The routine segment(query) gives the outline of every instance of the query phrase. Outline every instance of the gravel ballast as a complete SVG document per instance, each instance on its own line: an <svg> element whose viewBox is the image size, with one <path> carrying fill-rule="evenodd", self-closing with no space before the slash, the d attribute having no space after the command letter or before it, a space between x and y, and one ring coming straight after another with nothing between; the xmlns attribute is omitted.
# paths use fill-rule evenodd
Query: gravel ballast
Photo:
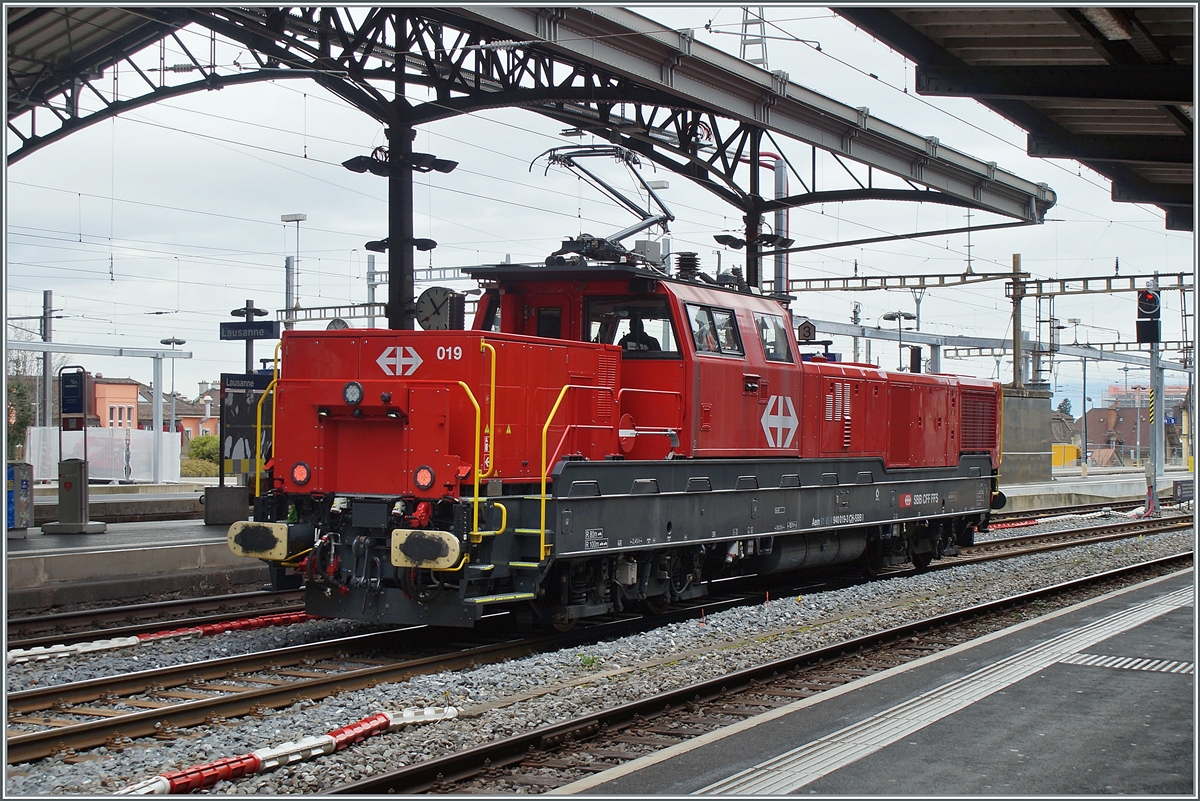
<svg viewBox="0 0 1200 801"><path fill-rule="evenodd" d="M869 583L861 586L780 599L707 616L704 626L698 620L665 626L653 632L464 671L426 676L277 710L265 717L250 717L190 731L190 736L171 741L139 740L121 752L98 748L82 760L61 755L7 768L5 795L107 794L154 775L319 734L383 710L452 705L461 709L461 717L381 735L319 760L220 783L207 792L223 794L319 793L372 775L666 690L937 614L1194 548L1193 530L1099 544ZM8 691L112 675L361 633L363 626L337 621L313 621L282 629L236 632L205 640L163 641L129 650L93 654L67 665L66 659L8 667ZM1045 529L1020 528L1021 535Z"/></svg>

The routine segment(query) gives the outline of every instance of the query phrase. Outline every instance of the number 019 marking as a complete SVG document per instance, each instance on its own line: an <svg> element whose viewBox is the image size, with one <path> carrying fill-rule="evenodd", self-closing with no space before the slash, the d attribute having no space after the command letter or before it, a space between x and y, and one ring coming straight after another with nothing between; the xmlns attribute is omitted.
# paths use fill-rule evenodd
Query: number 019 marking
<svg viewBox="0 0 1200 801"><path fill-rule="evenodd" d="M449 347L441 346L437 348L436 356L438 360L461 360L462 356L462 348L459 346Z"/></svg>

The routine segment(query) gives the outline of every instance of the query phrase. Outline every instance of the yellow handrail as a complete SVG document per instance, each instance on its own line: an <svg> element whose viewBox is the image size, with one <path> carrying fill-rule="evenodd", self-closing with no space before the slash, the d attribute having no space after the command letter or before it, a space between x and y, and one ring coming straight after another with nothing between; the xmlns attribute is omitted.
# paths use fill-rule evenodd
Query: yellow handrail
<svg viewBox="0 0 1200 801"><path fill-rule="evenodd" d="M262 472L261 461L261 429L262 405L269 393L273 399L273 416L275 411L274 398L274 389L279 378L273 378L266 390L260 397L256 406L256 418L255 465L255 497L261 496L261 476ZM272 426L272 451L274 455L274 444L273 440L274 428L274 416Z"/></svg>
<svg viewBox="0 0 1200 801"><path fill-rule="evenodd" d="M431 572L456 572L462 569L469 561L470 556L468 553L464 553L458 564L450 568L430 568Z"/></svg>
<svg viewBox="0 0 1200 801"><path fill-rule="evenodd" d="M613 395L613 388L604 386L578 385L567 385L563 386L542 429L541 446L541 482L540 505L540 527L539 531L541 559L545 559L548 554L546 543L546 488L548 467L546 447L547 443L548 430L555 416L564 397L569 389L585 389L601 391L606 391Z"/></svg>
<svg viewBox="0 0 1200 801"><path fill-rule="evenodd" d="M276 344L273 350L273 381L278 381L281 363L280 353L282 346L282 338ZM275 454L275 443L274 441L275 425L277 418L277 393L271 391L272 405L271 448L272 458ZM256 435L261 441L261 435L256 431Z"/></svg>
<svg viewBox="0 0 1200 801"><path fill-rule="evenodd" d="M501 524L498 529L493 532L497 535L502 534L507 528L507 509L504 504L498 501L492 503L501 510Z"/></svg>
<svg viewBox="0 0 1200 801"><path fill-rule="evenodd" d="M491 358L489 408L489 424L488 428L491 433L489 441L488 454L488 468L481 477L486 478L491 475L495 468L495 445L497 438L495 425L496 387L496 361L497 357L495 348L482 337L480 343L481 351L486 350L490 351Z"/></svg>
<svg viewBox="0 0 1200 801"><path fill-rule="evenodd" d="M470 388L464 381L456 382L463 388L475 410L475 425L473 475L473 520L471 538L472 543L482 542L482 538L479 532L478 516L479 494L481 442L481 409Z"/></svg>
<svg viewBox="0 0 1200 801"><path fill-rule="evenodd" d="M284 561L280 563L281 566L290 567L295 567L303 557L312 552L313 548L308 548L289 557Z"/></svg>

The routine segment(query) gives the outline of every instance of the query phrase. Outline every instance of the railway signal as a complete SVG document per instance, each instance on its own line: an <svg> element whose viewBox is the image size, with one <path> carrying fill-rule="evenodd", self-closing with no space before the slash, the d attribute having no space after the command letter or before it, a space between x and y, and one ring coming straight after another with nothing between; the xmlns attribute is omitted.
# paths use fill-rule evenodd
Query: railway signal
<svg viewBox="0 0 1200 801"><path fill-rule="evenodd" d="M1147 288L1139 291L1137 301L1137 310L1136 337L1138 343L1160 343L1161 324L1160 320L1161 310L1160 294L1157 288Z"/></svg>

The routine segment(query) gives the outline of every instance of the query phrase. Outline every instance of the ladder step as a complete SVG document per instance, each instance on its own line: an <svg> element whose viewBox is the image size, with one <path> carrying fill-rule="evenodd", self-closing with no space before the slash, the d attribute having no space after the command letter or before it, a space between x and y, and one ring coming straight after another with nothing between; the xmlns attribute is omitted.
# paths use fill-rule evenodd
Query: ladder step
<svg viewBox="0 0 1200 801"><path fill-rule="evenodd" d="M537 562L531 562L513 561L508 563L510 568L521 569L534 569L532 570L540 569L543 563Z"/></svg>
<svg viewBox="0 0 1200 801"><path fill-rule="evenodd" d="M463 599L467 603L478 605L497 603L532 600L536 597L534 593L521 592L510 593L475 597Z"/></svg>
<svg viewBox="0 0 1200 801"><path fill-rule="evenodd" d="M524 535L541 536L544 532L538 529L520 528L514 529L514 533ZM544 533L549 534L548 530Z"/></svg>

